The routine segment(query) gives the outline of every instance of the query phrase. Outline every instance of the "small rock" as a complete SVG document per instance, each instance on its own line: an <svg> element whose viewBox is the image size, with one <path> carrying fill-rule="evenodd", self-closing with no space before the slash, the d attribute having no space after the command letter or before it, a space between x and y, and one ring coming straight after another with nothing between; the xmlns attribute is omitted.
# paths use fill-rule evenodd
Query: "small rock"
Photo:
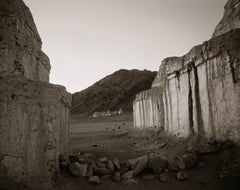
<svg viewBox="0 0 240 190"><path fill-rule="evenodd" d="M122 175L122 178L125 179L132 179L134 175L134 170L131 170L127 172Z"/></svg>
<svg viewBox="0 0 240 190"><path fill-rule="evenodd" d="M175 160L177 165L180 170L185 170L186 168L185 162L181 159L180 158L176 158Z"/></svg>
<svg viewBox="0 0 240 190"><path fill-rule="evenodd" d="M179 172L178 172L177 176L177 180L182 181L184 181L189 178L189 174L185 171L181 171Z"/></svg>
<svg viewBox="0 0 240 190"><path fill-rule="evenodd" d="M83 177L87 176L88 170L88 164L80 164L79 167L80 171L80 175Z"/></svg>
<svg viewBox="0 0 240 190"><path fill-rule="evenodd" d="M118 159L116 158L112 161L115 166L119 171L120 169L120 163Z"/></svg>
<svg viewBox="0 0 240 190"><path fill-rule="evenodd" d="M169 161L167 162L168 170L172 172L177 172L178 171L178 167L176 162L174 161Z"/></svg>
<svg viewBox="0 0 240 190"><path fill-rule="evenodd" d="M97 176L93 176L88 179L88 183L97 185L101 183L100 178Z"/></svg>
<svg viewBox="0 0 240 190"><path fill-rule="evenodd" d="M112 178L114 182L120 182L121 180L120 173L118 172L112 177L114 178Z"/></svg>
<svg viewBox="0 0 240 190"><path fill-rule="evenodd" d="M167 175L161 174L160 174L159 178L160 182L166 182L170 180L169 177L165 176Z"/></svg>
<svg viewBox="0 0 240 190"><path fill-rule="evenodd" d="M199 158L197 153L188 153L190 154L186 154L181 157L181 158L185 164L187 170L188 169L194 168L198 163L199 159Z"/></svg>
<svg viewBox="0 0 240 190"><path fill-rule="evenodd" d="M146 156L143 156L139 158L138 157L138 161L134 169L134 176L136 176L140 173L145 169L147 165L149 160L148 155L144 155Z"/></svg>
<svg viewBox="0 0 240 190"><path fill-rule="evenodd" d="M69 171L72 175L76 177L80 177L81 176L80 169L81 166L80 165L78 162L72 162L74 163L70 163L69 166Z"/></svg>
<svg viewBox="0 0 240 190"><path fill-rule="evenodd" d="M98 160L95 164L97 167L102 168L106 168L107 166L107 164L99 161Z"/></svg>
<svg viewBox="0 0 240 190"><path fill-rule="evenodd" d="M103 158L98 159L99 162L106 163L108 162L108 159L105 157L101 157Z"/></svg>
<svg viewBox="0 0 240 190"><path fill-rule="evenodd" d="M148 167L152 169L153 169L153 171L157 174L161 173L163 170L167 168L167 161L159 156L159 155L154 154L150 154L149 157Z"/></svg>
<svg viewBox="0 0 240 190"><path fill-rule="evenodd" d="M135 167L138 161L137 159L130 159L129 161L128 159L129 166L132 171Z"/></svg>
<svg viewBox="0 0 240 190"><path fill-rule="evenodd" d="M114 165L112 161L110 159L107 163L107 168L112 172L113 172L115 168L114 169Z"/></svg>
<svg viewBox="0 0 240 190"><path fill-rule="evenodd" d="M88 177L92 177L93 175L93 166L91 164L88 169L87 176Z"/></svg>
<svg viewBox="0 0 240 190"><path fill-rule="evenodd" d="M153 174L143 174L145 175L141 176L141 179L146 180L150 180L155 178L156 176Z"/></svg>
<svg viewBox="0 0 240 190"><path fill-rule="evenodd" d="M95 174L100 175L98 176L110 175L111 173L111 171L105 168L95 168L94 173Z"/></svg>
<svg viewBox="0 0 240 190"><path fill-rule="evenodd" d="M120 165L120 173L121 175L127 172L129 167L129 166L128 162L121 162Z"/></svg>
<svg viewBox="0 0 240 190"><path fill-rule="evenodd" d="M99 147L97 146L99 145L96 144L92 145L92 147Z"/></svg>

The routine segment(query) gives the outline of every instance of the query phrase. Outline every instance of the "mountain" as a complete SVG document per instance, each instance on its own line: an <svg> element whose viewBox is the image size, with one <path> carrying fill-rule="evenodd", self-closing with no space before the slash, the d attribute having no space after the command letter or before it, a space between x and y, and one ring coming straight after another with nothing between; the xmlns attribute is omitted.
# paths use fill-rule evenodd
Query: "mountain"
<svg viewBox="0 0 240 190"><path fill-rule="evenodd" d="M146 70L142 71L136 70L126 70L122 69L117 71L110 75L102 79L83 91L74 93L72 97L72 102L71 113L76 114L81 114L92 115L96 111L108 111L108 110L112 111L117 110L121 108L125 112L132 112L132 107L133 101L136 95L137 94L142 91L151 88L151 85L157 73L158 72L154 72Z"/></svg>

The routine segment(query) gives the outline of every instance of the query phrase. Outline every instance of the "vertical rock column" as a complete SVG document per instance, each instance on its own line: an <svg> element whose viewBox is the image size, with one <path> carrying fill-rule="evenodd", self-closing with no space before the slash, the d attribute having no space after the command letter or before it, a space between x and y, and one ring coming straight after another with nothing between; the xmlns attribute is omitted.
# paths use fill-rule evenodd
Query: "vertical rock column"
<svg viewBox="0 0 240 190"><path fill-rule="evenodd" d="M58 173L58 158L60 154L68 154L69 136L69 110L71 102L71 95L66 92L65 88L57 85L48 84L50 68L49 58L40 50L42 44L31 14L29 10L25 5L22 0L1 0L0 3L0 181L0 185L8 184L21 183L25 184L35 189L52 189Z"/></svg>

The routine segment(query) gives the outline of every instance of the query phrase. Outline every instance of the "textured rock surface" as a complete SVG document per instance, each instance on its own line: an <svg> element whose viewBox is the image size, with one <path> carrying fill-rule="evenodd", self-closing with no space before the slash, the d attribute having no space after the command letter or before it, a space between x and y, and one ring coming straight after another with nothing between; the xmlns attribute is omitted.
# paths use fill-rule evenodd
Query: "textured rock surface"
<svg viewBox="0 0 240 190"><path fill-rule="evenodd" d="M138 128L143 128L141 127L148 128L153 128L158 127L155 129L157 129L164 126L163 120L164 114L162 109L163 105L163 101L161 97L162 92L161 88L152 88L152 89L145 91L144 91L137 95L133 103L134 121L134 126ZM159 94L156 97L155 94ZM147 113L149 114L145 114L145 112Z"/></svg>
<svg viewBox="0 0 240 190"><path fill-rule="evenodd" d="M68 145L69 109L71 101L71 95L67 93L64 87L48 84L50 66L48 58L41 50L41 41L29 10L24 4L22 0L1 0L0 3L0 98L0 177L2 184L3 178L9 180L13 183L23 183L35 189L50 189L54 183L58 173L59 159L59 155L67 154L68 150Z"/></svg>
<svg viewBox="0 0 240 190"><path fill-rule="evenodd" d="M22 0L1 0L0 3L0 63L1 61L0 70L0 74L12 73L32 80L48 82L49 79L50 65L48 57L41 51L41 47L42 43L38 33L31 14L28 8L24 4Z"/></svg>
<svg viewBox="0 0 240 190"><path fill-rule="evenodd" d="M240 28L240 0L229 0L225 6L225 12L223 17L220 22L217 26L214 32L213 37L215 37L228 32L233 29Z"/></svg>
<svg viewBox="0 0 240 190"><path fill-rule="evenodd" d="M239 53L240 49L240 29L234 29L229 32L214 38L200 45L195 47L187 54L182 57L173 57L163 60L156 78L152 85L153 88L149 91L145 91L138 95L134 104L134 123L137 128L142 128L152 126L162 127L171 134L181 137L187 137L191 135L200 135L208 138L212 137L219 140L232 140L236 142L240 142L240 102L240 57ZM156 99L164 104L153 103L152 99ZM151 122L156 118L161 118L158 122ZM229 1L226 7L233 2ZM151 93L154 88L155 93ZM145 106L137 106L142 104Z"/></svg>

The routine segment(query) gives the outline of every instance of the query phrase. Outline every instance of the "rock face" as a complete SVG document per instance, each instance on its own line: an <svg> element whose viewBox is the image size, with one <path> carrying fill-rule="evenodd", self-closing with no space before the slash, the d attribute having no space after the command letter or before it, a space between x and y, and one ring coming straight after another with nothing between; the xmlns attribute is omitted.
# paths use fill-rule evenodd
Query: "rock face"
<svg viewBox="0 0 240 190"><path fill-rule="evenodd" d="M31 14L28 8L24 4L22 0L15 0L17 1L9 0L1 0L0 3L0 58L1 65L0 66L0 74L10 73L24 77L31 80L38 81L48 82L49 79L50 65L48 57L41 51L41 47L42 43L38 33Z"/></svg>
<svg viewBox="0 0 240 190"><path fill-rule="evenodd" d="M29 186L37 185L33 189L51 189L58 171L58 155L63 155L68 153L69 113L69 109L71 102L71 95L67 93L64 87L53 85L48 83L50 66L48 57L41 51L41 40L39 36L31 14L29 10L24 4L22 0L1 0L0 3L0 104L0 177L1 182L5 179L18 183L23 183Z"/></svg>
<svg viewBox="0 0 240 190"><path fill-rule="evenodd" d="M213 37L215 37L223 34L228 32L233 29L240 28L240 0L229 0L225 6L225 12L223 17L220 22L217 26L214 32Z"/></svg>
<svg viewBox="0 0 240 190"><path fill-rule="evenodd" d="M198 135L206 137L212 137L219 140L224 140L228 139L236 142L240 142L240 98L240 57L239 53L240 49L240 29L234 29L224 34L216 37L200 45L195 47L188 53L182 57L173 57L163 60L156 78L152 85L152 89L139 94L134 102L134 123L136 127L141 129L145 127L153 126L162 127L171 134L181 137L187 137L191 135ZM229 5L238 5L237 1L229 1L225 7L232 7ZM239 15L239 8L234 11L235 15ZM157 117L159 122L153 122ZM153 100L158 100L157 105ZM151 93L154 89L155 93ZM227 9L226 12L231 11Z"/></svg>

